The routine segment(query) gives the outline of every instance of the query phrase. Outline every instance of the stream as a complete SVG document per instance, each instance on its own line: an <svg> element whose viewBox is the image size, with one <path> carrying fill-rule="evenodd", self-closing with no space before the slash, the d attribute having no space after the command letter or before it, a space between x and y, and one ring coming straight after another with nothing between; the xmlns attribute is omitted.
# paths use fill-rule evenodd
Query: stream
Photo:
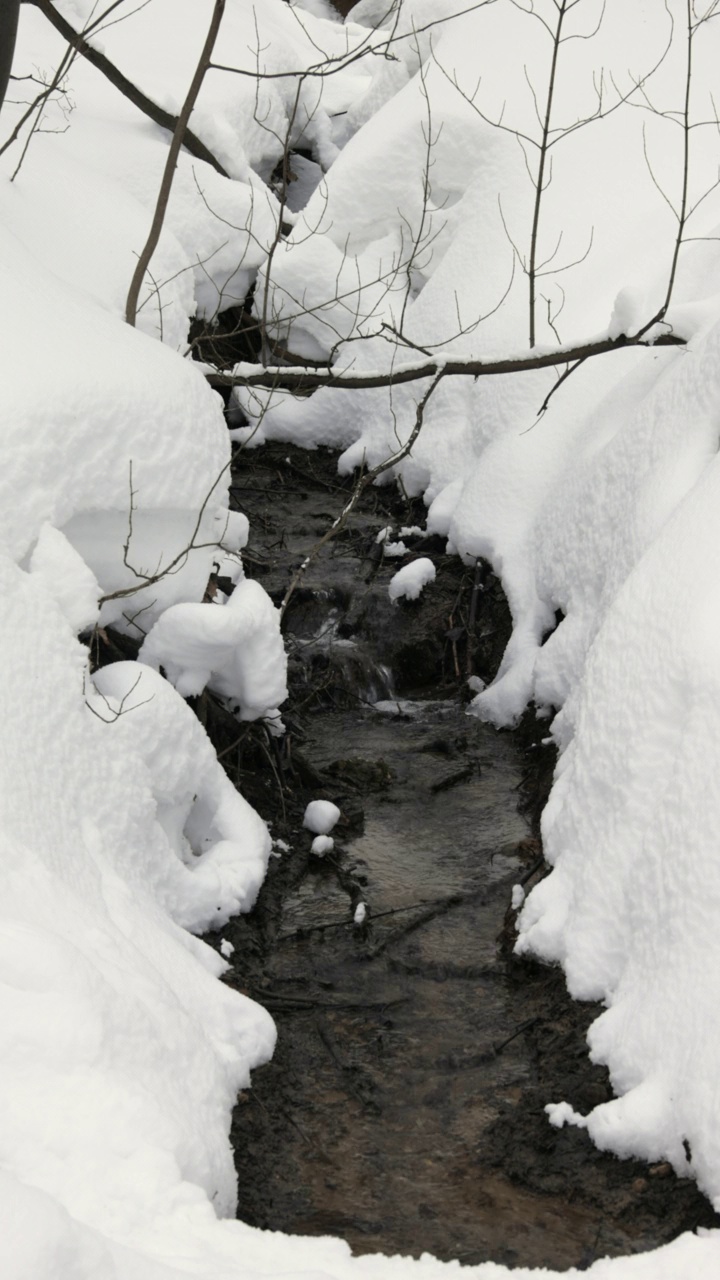
<svg viewBox="0 0 720 1280"><path fill-rule="evenodd" d="M601 1154L581 1130L551 1128L544 1103L566 1099L583 1112L612 1096L606 1072L588 1060L584 1034L599 1008L570 1003L560 971L513 958L512 886L544 875L537 822L554 766L545 723L528 715L518 731L501 733L466 714L467 674L491 679L510 631L501 587L482 566L464 567L435 540L409 534L412 554L431 555L438 577L418 602L390 605L386 584L402 562L377 556L377 532L422 524L422 507L387 489L369 493L349 523L309 566L287 607L285 625L292 674L286 736L279 744L248 737L235 751L229 725L208 723L231 776L268 821L279 844L256 909L222 931L236 948L227 980L271 1009L279 1030L277 1053L237 1102L232 1130L239 1184L239 1217L253 1225L296 1234L340 1235L356 1251L556 1267L587 1267L596 1257L647 1250L695 1227L718 1225L710 1206L691 1182L677 1180L668 1165L647 1166ZM236 501L252 522L246 565L277 601L350 492L329 450L310 453L275 444L241 455L234 478ZM341 808L332 854L315 858L301 820L306 801L329 798ZM367 908L364 923L353 923L360 902Z"/></svg>

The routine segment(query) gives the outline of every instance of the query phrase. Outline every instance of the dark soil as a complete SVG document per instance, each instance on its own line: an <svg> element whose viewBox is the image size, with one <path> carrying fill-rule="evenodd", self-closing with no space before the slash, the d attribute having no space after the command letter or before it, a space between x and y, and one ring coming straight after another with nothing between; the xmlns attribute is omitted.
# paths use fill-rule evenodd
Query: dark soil
<svg viewBox="0 0 720 1280"><path fill-rule="evenodd" d="M292 850L273 860L257 908L223 930L237 948L227 981L260 1000L275 1016L279 1033L276 1055L238 1102L232 1129L239 1183L239 1215L252 1225L294 1233L342 1235L356 1251L560 1267L589 1265L596 1257L651 1249L689 1229L719 1225L706 1199L664 1165L651 1167L599 1153L582 1130L549 1126L544 1104L565 1099L584 1112L612 1096L605 1070L589 1063L585 1033L599 1009L569 1001L562 972L512 957L515 915L509 908L512 884L544 875L537 824L555 764L545 722L528 713L516 732L499 734L465 714L468 673L491 679L509 634L509 616L500 587L483 564L465 567L433 539L410 539L410 554L432 556L438 576L418 603L389 605L387 581L403 561L382 562L374 538L386 524L422 524L424 509L388 488L369 492L347 527L305 574L284 614L293 688L281 745L256 726L239 726L213 698L198 707L233 779ZM235 476L236 501L252 520L246 566L280 604L291 577L347 499L350 483L338 481L334 454L301 452L284 444L242 454ZM308 798L332 798L342 809L333 856L312 858L301 817ZM389 689L389 668L403 715L380 715L368 705ZM368 921L360 928L351 922L358 901L368 903Z"/></svg>

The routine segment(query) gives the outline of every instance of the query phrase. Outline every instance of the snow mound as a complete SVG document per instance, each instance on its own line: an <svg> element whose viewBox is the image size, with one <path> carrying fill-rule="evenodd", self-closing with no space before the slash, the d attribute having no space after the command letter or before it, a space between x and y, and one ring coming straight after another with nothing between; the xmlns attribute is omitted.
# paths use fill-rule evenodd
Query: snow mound
<svg viewBox="0 0 720 1280"><path fill-rule="evenodd" d="M342 815L338 806L329 801L319 799L310 802L306 808L303 820L303 826L310 831L320 836L328 835Z"/></svg>
<svg viewBox="0 0 720 1280"><path fill-rule="evenodd" d="M316 856L321 857L333 851L334 847L334 839L328 835L321 834L314 837L311 846L311 853Z"/></svg>
<svg viewBox="0 0 720 1280"><path fill-rule="evenodd" d="M402 598L413 600L418 599L425 587L436 578L436 570L433 561L426 557L419 557L399 570L392 578L388 586L388 593L391 600L396 601Z"/></svg>
<svg viewBox="0 0 720 1280"><path fill-rule="evenodd" d="M139 654L140 661L156 668L162 666L171 682L183 696L197 696L208 686L237 705L239 717L244 720L278 716L278 707L286 698L286 657L280 630L279 612L259 583L243 578L225 604L177 604L165 611L146 638Z"/></svg>

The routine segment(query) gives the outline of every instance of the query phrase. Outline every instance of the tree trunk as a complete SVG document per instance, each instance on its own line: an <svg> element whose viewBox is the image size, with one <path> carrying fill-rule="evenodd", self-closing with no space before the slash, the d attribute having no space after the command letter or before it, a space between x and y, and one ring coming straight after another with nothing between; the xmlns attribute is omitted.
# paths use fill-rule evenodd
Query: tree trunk
<svg viewBox="0 0 720 1280"><path fill-rule="evenodd" d="M19 14L20 0L0 0L0 109L2 108L8 85L14 52Z"/></svg>

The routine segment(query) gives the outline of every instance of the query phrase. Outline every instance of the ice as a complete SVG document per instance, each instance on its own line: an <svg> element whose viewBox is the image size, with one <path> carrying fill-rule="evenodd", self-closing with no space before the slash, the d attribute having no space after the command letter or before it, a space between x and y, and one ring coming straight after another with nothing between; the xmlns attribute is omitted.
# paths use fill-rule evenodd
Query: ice
<svg viewBox="0 0 720 1280"><path fill-rule="evenodd" d="M317 835L323 836L328 835L338 821L341 815L340 809L336 805L329 801L318 799L310 802L306 808L303 820L303 826Z"/></svg>
<svg viewBox="0 0 720 1280"><path fill-rule="evenodd" d="M425 587L436 578L436 570L433 561L426 557L418 557L398 571L391 580L388 586L389 597L393 601L403 598L410 600L418 599Z"/></svg>

